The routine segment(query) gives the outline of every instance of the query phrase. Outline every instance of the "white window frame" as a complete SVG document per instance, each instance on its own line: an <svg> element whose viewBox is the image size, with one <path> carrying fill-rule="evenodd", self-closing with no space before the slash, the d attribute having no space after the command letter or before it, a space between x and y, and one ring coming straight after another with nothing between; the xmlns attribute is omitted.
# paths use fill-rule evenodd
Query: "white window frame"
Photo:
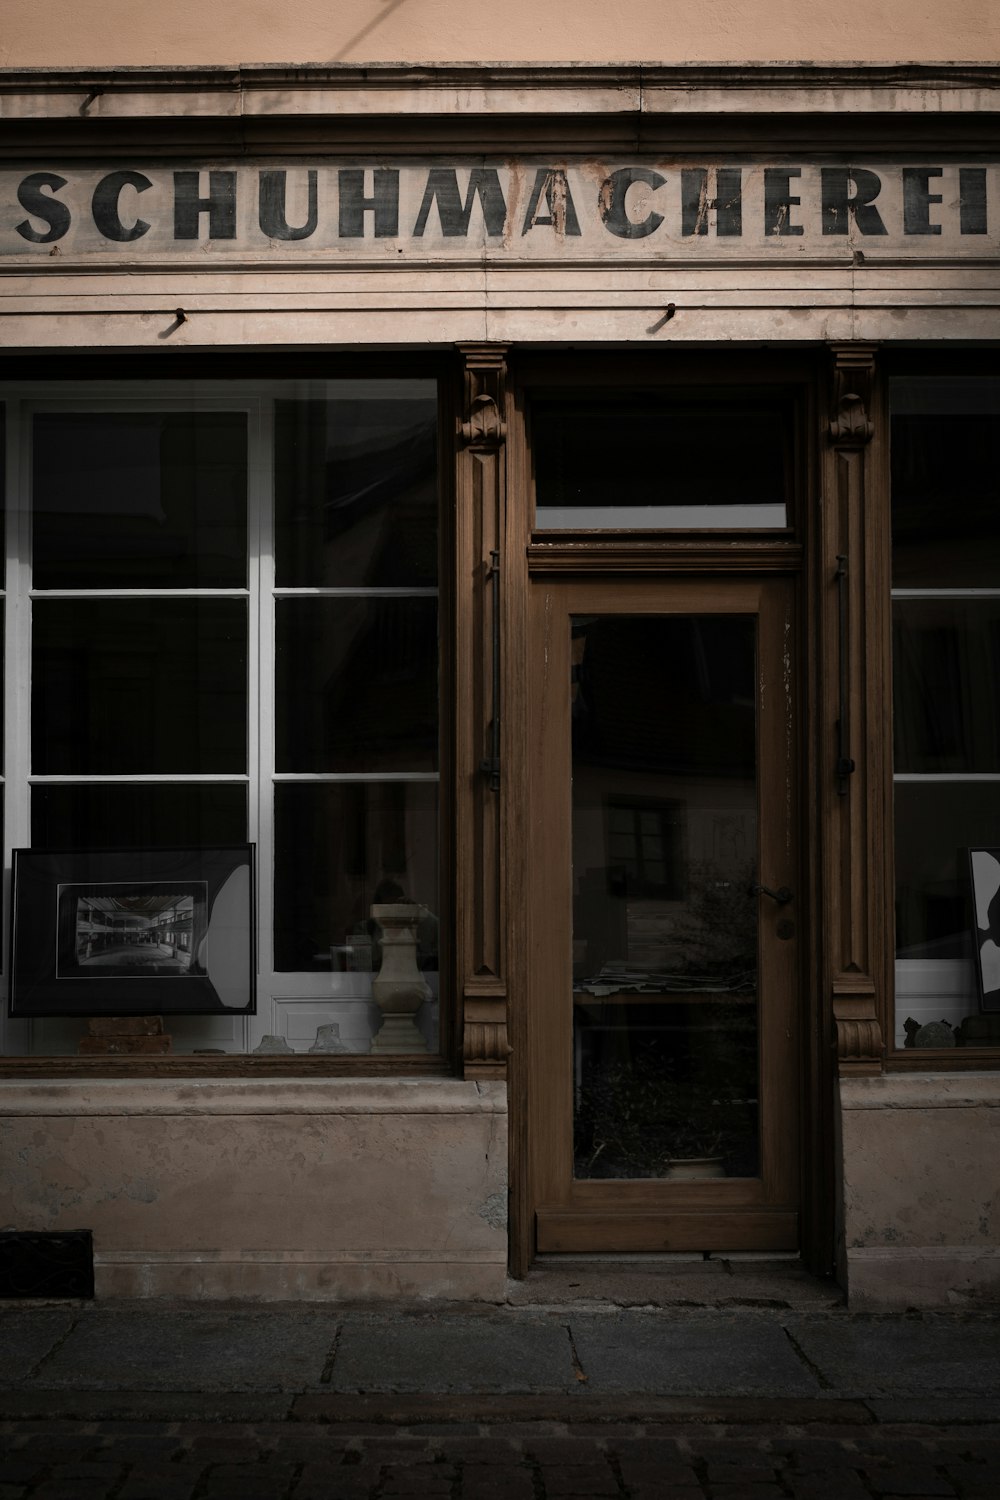
<svg viewBox="0 0 1000 1500"><path fill-rule="evenodd" d="M237 784L247 788L247 838L257 846L256 904L257 1012L252 1016L170 1016L175 1055L204 1047L234 1054L250 1053L266 1034L284 1036L301 1055L320 1022L341 1018L347 1022L346 1045L363 1057L379 1016L371 997L372 974L273 970L274 853L273 788L285 783L440 782L440 772L278 773L275 766L275 620L278 600L299 597L439 597L439 588L276 587L274 561L274 402L281 397L321 397L346 378L338 373L330 378L156 381L117 381L39 382L30 386L0 385L0 401L6 414L6 571L0 592L5 614L4 670L6 705L2 789L3 797L4 911L9 911L12 849L29 846L31 786L66 784ZM33 590L31 586L31 423L38 412L154 412L190 410L245 413L247 420L247 586L243 588ZM31 606L36 598L238 598L247 600L247 766L245 774L40 775L30 768L31 687ZM54 1019L12 1021L6 1014L11 954L5 944L0 1052L39 1056L74 1053L80 1022ZM394 379L366 373L358 380L390 386ZM436 1009L438 973L428 973Z"/></svg>

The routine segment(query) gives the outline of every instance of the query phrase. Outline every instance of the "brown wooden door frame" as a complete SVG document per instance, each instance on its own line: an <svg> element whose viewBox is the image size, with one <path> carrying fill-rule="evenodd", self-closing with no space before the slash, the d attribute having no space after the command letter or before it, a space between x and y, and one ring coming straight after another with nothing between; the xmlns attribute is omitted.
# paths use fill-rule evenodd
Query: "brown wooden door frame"
<svg viewBox="0 0 1000 1500"><path fill-rule="evenodd" d="M529 1213L539 1227L538 1250L647 1251L797 1248L800 1181L800 1028L803 981L797 959L798 942L777 937L778 921L803 922L805 899L786 910L767 904L761 915L762 1004L760 1014L762 1178L680 1183L643 1180L613 1183L573 1180L571 1127L570 692L570 615L575 614L751 614L759 617L759 668L762 684L758 750L759 877L765 884L802 890L798 845L798 675L794 666L794 586L790 578L744 575L727 578L537 577L528 586L528 807L526 1012L524 1074L527 1127L521 1163Z"/></svg>

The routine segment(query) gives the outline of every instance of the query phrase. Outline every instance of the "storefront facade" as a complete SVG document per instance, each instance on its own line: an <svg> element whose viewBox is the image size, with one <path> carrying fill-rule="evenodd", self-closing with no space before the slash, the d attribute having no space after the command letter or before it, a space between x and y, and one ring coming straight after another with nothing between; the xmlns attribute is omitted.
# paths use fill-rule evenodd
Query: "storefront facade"
<svg viewBox="0 0 1000 1500"><path fill-rule="evenodd" d="M843 1282L857 1307L994 1298L1000 1285L1000 1195L992 1164L1000 1117L1000 496L999 75L991 67L340 67L7 73L0 209L6 533L4 818L9 935L0 1110L9 1174L3 1224L21 1232L92 1230L99 1295L491 1297L545 1254L793 1253Z"/></svg>

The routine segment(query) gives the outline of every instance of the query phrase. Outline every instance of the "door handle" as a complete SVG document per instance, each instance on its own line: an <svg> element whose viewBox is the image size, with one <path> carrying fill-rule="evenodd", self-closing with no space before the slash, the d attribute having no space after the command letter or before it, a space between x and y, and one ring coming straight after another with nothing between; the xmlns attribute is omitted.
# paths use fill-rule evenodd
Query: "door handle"
<svg viewBox="0 0 1000 1500"><path fill-rule="evenodd" d="M786 886L782 886L776 891L769 888L759 883L752 883L749 889L750 895L766 895L780 905L785 905L793 900L793 892Z"/></svg>

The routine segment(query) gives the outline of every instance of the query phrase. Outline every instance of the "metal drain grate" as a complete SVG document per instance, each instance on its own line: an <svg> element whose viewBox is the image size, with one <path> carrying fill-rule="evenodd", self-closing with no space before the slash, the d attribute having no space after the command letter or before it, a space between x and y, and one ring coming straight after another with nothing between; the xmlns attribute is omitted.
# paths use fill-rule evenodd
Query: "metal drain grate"
<svg viewBox="0 0 1000 1500"><path fill-rule="evenodd" d="M0 1231L0 1299L31 1298L94 1298L93 1236L90 1230L60 1232Z"/></svg>

